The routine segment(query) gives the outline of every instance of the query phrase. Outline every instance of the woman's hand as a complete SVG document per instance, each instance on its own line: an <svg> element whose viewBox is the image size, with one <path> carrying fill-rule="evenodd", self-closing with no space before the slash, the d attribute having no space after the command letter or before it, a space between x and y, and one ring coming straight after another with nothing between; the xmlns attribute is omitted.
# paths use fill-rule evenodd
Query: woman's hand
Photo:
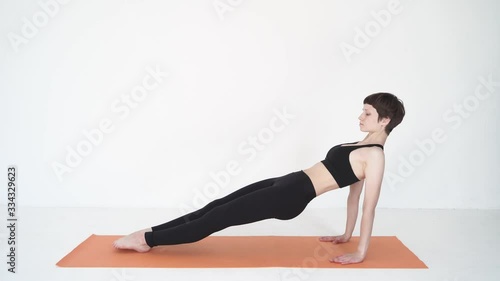
<svg viewBox="0 0 500 281"><path fill-rule="evenodd" d="M350 253L341 255L330 259L330 262L345 264L349 264L360 263L364 260L365 256L359 252L353 252L355 253Z"/></svg>
<svg viewBox="0 0 500 281"><path fill-rule="evenodd" d="M324 236L319 238L320 241L323 242L331 242L335 244L344 243L348 242L350 239L350 237L344 234L343 235L335 236Z"/></svg>

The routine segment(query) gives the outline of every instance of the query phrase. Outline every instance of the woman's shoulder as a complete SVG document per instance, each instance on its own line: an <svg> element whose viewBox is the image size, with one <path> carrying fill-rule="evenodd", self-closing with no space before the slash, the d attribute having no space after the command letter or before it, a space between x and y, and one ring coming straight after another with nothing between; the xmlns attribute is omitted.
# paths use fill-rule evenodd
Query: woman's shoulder
<svg viewBox="0 0 500 281"><path fill-rule="evenodd" d="M367 149L364 155L367 163L371 163L376 164L376 163L381 164L383 165L385 162L385 154L383 149L379 147L375 146L374 147L370 147L370 149Z"/></svg>

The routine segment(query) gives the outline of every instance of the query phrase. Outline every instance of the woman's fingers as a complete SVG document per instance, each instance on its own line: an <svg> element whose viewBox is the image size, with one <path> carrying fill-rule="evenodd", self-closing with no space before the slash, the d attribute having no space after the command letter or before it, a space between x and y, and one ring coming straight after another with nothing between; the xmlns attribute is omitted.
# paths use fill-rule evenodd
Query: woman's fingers
<svg viewBox="0 0 500 281"><path fill-rule="evenodd" d="M323 242L328 242L339 243L341 240L339 236L322 236L324 237L320 237L319 240Z"/></svg>
<svg viewBox="0 0 500 281"><path fill-rule="evenodd" d="M330 260L333 262L339 263L343 261L344 257L342 256L337 256L332 259Z"/></svg>
<svg viewBox="0 0 500 281"><path fill-rule="evenodd" d="M320 241L329 242L334 240L336 238L332 236L324 236L319 238Z"/></svg>
<svg viewBox="0 0 500 281"><path fill-rule="evenodd" d="M331 261L338 263L344 263L350 261L350 257L346 255L339 255L341 256L334 257Z"/></svg>
<svg viewBox="0 0 500 281"><path fill-rule="evenodd" d="M330 259L331 262L334 262L344 264L359 263L363 261L364 259L364 257L360 255L360 254L356 252L357 253L349 253L334 257L335 258Z"/></svg>

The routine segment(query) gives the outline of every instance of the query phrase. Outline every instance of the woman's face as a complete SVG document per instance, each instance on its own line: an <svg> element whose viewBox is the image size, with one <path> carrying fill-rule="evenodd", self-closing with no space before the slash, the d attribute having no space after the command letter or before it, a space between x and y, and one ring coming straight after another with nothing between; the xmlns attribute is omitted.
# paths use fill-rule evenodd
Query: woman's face
<svg viewBox="0 0 500 281"><path fill-rule="evenodd" d="M375 108L369 104L364 104L361 115L357 118L361 121L360 122L359 126L361 131L365 131L369 132L374 131L379 131L383 129L380 122L378 122L378 114Z"/></svg>

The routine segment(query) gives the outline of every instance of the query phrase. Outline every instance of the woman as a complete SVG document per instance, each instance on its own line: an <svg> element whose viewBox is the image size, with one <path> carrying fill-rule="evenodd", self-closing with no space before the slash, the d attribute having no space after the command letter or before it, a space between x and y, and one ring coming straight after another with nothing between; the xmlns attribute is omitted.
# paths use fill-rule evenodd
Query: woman
<svg viewBox="0 0 500 281"><path fill-rule="evenodd" d="M344 235L320 237L320 241L342 243L349 241L353 232L357 217L359 201L363 185L365 185L365 191L359 243L356 252L335 257L330 261L345 264L363 262L367 252L384 172L385 160L383 147L388 136L395 127L400 124L405 114L404 103L391 93L376 93L365 97L363 111L359 117L361 131L368 133L362 141L336 145L328 151L326 158L307 169L294 172L278 177L261 180L240 189L222 198L215 200L198 210L157 226L135 232L117 240L112 244L119 249L130 249L140 252L148 252L153 246L181 244L198 241L214 233L230 226L239 225L271 218L289 220L299 215L312 199L328 191L350 185L350 192L348 197L346 229Z"/></svg>

